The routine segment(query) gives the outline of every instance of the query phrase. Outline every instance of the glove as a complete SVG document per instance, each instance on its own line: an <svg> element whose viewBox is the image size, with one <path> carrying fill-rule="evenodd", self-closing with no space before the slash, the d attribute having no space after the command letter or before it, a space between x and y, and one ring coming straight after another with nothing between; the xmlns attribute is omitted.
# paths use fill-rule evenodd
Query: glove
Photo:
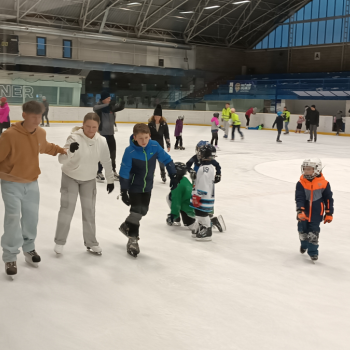
<svg viewBox="0 0 350 350"><path fill-rule="evenodd" d="M167 219L166 221L168 226L172 226L174 222L174 215L172 214L168 214Z"/></svg>
<svg viewBox="0 0 350 350"><path fill-rule="evenodd" d="M196 171L195 171L191 169L189 172L190 174L191 180L194 181L196 180L196 175L197 175Z"/></svg>
<svg viewBox="0 0 350 350"><path fill-rule="evenodd" d="M171 176L170 185L171 190L175 190L177 188L178 184L178 179L176 174L175 174Z"/></svg>
<svg viewBox="0 0 350 350"><path fill-rule="evenodd" d="M333 219L333 216L330 214L326 214L324 220L324 224L329 223L331 223Z"/></svg>
<svg viewBox="0 0 350 350"><path fill-rule="evenodd" d="M107 191L109 195L112 191L113 193L114 187L114 183L112 184L107 184Z"/></svg>
<svg viewBox="0 0 350 350"><path fill-rule="evenodd" d="M130 200L129 195L127 190L121 190L121 194L122 200L124 203L125 204L128 206L130 206Z"/></svg>
<svg viewBox="0 0 350 350"><path fill-rule="evenodd" d="M200 204L201 198L201 197L195 194L192 197L192 202L193 206L197 208L200 207L201 203Z"/></svg>
<svg viewBox="0 0 350 350"><path fill-rule="evenodd" d="M69 149L71 153L73 153L77 150L79 149L79 143L75 142L74 142L70 144L70 148Z"/></svg>
<svg viewBox="0 0 350 350"><path fill-rule="evenodd" d="M214 183L219 183L221 180L221 175L216 175L215 178Z"/></svg>
<svg viewBox="0 0 350 350"><path fill-rule="evenodd" d="M297 220L300 221L307 221L308 219L308 218L305 214L303 210L298 210L297 213Z"/></svg>

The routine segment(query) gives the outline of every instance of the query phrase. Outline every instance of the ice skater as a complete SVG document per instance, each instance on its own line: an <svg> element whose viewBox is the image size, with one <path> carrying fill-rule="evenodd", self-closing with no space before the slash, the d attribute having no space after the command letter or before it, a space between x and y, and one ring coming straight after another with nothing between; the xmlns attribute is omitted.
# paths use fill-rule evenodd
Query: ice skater
<svg viewBox="0 0 350 350"><path fill-rule="evenodd" d="M214 112L213 117L211 120L211 128L212 138L210 144L213 145L215 141L215 148L218 150L220 150L218 146L218 130L222 128L221 127L219 123L219 113L215 113Z"/></svg>
<svg viewBox="0 0 350 350"><path fill-rule="evenodd" d="M236 112L235 108L232 108L231 111L231 118L230 116L232 123L232 132L231 141L234 141L234 136L236 128L241 137L241 140L245 139L244 138L244 136L242 132L240 131L241 123L239 116L234 112Z"/></svg>
<svg viewBox="0 0 350 350"><path fill-rule="evenodd" d="M313 106L312 104L311 109L309 112L310 128L310 139L307 141L312 143L313 139L316 144L317 140L317 129L319 126L319 113L314 104Z"/></svg>
<svg viewBox="0 0 350 350"><path fill-rule="evenodd" d="M48 154L54 156L67 153L64 149L56 145L47 142L45 130L39 127L43 111L43 105L36 101L28 101L22 107L24 121L19 122L4 132L0 138L0 167L1 189L5 207L4 232L1 241L6 274L13 277L17 274L17 257L21 246L27 263L37 267L41 259L35 248L35 243L37 232L39 205L39 189L37 180L40 173L39 162L39 154Z"/></svg>
<svg viewBox="0 0 350 350"><path fill-rule="evenodd" d="M285 135L289 134L289 126L288 128L290 121L290 113L287 108L286 105L283 109L283 115L285 123L285 133L284 133Z"/></svg>
<svg viewBox="0 0 350 350"><path fill-rule="evenodd" d="M280 111L278 111L277 114L277 116L274 123L272 127L273 129L277 124L277 129L278 133L276 142L281 143L280 136L282 132L284 119L283 118L283 113Z"/></svg>
<svg viewBox="0 0 350 350"><path fill-rule="evenodd" d="M184 116L179 116L176 122L175 130L174 135L176 137L176 141L174 149L177 150L177 149L184 150L186 149L183 146L183 141L182 137L183 127Z"/></svg>
<svg viewBox="0 0 350 350"><path fill-rule="evenodd" d="M300 253L304 254L306 250L312 261L318 260L319 237L320 229L320 223L324 220L324 224L332 222L334 209L333 206L333 196L329 182L326 181L322 173L322 162L317 158L313 159L308 159L304 160L301 167L302 175L296 186L295 196L297 212L298 228L299 236L301 244Z"/></svg>
<svg viewBox="0 0 350 350"><path fill-rule="evenodd" d="M2 97L0 100L0 137L4 129L6 129L10 128L10 114L9 116L10 110L9 105L8 105L6 97Z"/></svg>
<svg viewBox="0 0 350 350"><path fill-rule="evenodd" d="M305 120L306 119L302 116L299 116L298 120L297 121L297 128L295 132L295 133L299 133L297 132L301 133L302 126Z"/></svg>
<svg viewBox="0 0 350 350"><path fill-rule="evenodd" d="M223 137L226 138L228 138L229 130L230 124L229 126L230 114L231 114L230 107L230 103L226 103L225 108L223 108L222 113L221 121L222 121L224 125L223 130L224 128L224 133L225 133Z"/></svg>
<svg viewBox="0 0 350 350"><path fill-rule="evenodd" d="M44 119L45 118L47 123L46 126L49 127L50 127L49 119L48 118L49 108L49 104L46 97L44 96L42 96L42 103L44 106L44 111L42 115L42 124L40 126L44 127L45 126Z"/></svg>
<svg viewBox="0 0 350 350"><path fill-rule="evenodd" d="M130 214L118 229L129 238L127 245L127 252L136 258L140 251L138 243L140 222L143 216L147 214L151 197L152 188L153 188L154 175L157 159L166 167L171 179L170 184L171 189L174 190L177 186L177 172L174 164L171 158L157 142L150 139L151 134L148 126L140 123L134 126L133 130L133 134L130 138L130 146L125 149L120 170L120 181L122 201L128 206L130 206Z"/></svg>
<svg viewBox="0 0 350 350"><path fill-rule="evenodd" d="M95 212L96 192L96 174L99 161L105 169L107 181L107 192L110 193L114 190L114 175L111 163L110 153L106 139L98 133L100 118L96 113L88 113L84 118L83 127L74 127L64 146L67 150L67 154L58 156L59 161L62 165L61 196L61 205L58 217L55 238L56 245L54 249L57 254L62 254L64 246L66 243L78 196L79 194L82 210L83 232L84 244L89 252L97 254L102 254L102 250L96 238Z"/></svg>

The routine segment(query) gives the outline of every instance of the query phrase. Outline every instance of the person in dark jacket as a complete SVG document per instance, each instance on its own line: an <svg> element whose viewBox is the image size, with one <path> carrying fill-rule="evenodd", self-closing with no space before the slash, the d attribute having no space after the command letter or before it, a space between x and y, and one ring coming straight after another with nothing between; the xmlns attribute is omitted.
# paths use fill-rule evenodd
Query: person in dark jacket
<svg viewBox="0 0 350 350"><path fill-rule="evenodd" d="M150 130L147 125L139 123L134 126L133 134L130 138L130 146L126 148L122 160L120 171L120 183L122 200L127 206L131 205L130 214L118 229L129 238L127 246L127 252L135 258L140 251L138 244L140 221L142 217L146 215L148 211L153 185L154 175L157 159L165 165L171 179L170 186L172 190L176 188L178 183L175 166L171 158L164 150L159 143L150 139Z"/></svg>
<svg viewBox="0 0 350 350"><path fill-rule="evenodd" d="M342 111L338 111L336 115L335 116L336 124L336 128L337 132L336 135L339 136L340 136L340 133L343 129L343 117L345 117L345 116Z"/></svg>
<svg viewBox="0 0 350 350"><path fill-rule="evenodd" d="M184 116L179 116L176 122L176 123L174 134L175 138L176 136L176 141L174 149L177 150L177 149L184 150L186 149L183 146L183 141L182 137L183 127Z"/></svg>
<svg viewBox="0 0 350 350"><path fill-rule="evenodd" d="M310 111L311 111L310 107L306 105L305 108L304 114L306 130L304 133L307 134L311 133L310 132Z"/></svg>
<svg viewBox="0 0 350 350"><path fill-rule="evenodd" d="M46 119L47 125L45 126L49 127L50 126L48 117L49 107L49 102L48 104L47 100L45 96L42 96L42 102L43 100L42 104L43 104L45 108L43 113L42 116L42 124L39 126L43 127L44 125L44 118Z"/></svg>
<svg viewBox="0 0 350 350"><path fill-rule="evenodd" d="M273 129L277 124L277 129L278 133L276 142L283 142L280 139L281 131L282 133L284 119L283 114L280 110L278 113L277 111L277 116L275 121L272 127Z"/></svg>
<svg viewBox="0 0 350 350"><path fill-rule="evenodd" d="M122 111L125 106L125 102L121 100L120 104L116 104L115 102L111 102L111 98L109 93L104 90L101 94L101 98L99 102L93 107L94 112L99 115L100 119L100 123L99 130L101 136L105 137L107 142L110 153L114 175L114 180L117 181L119 180L119 176L116 170L116 143L114 135L114 130L116 119L116 112ZM98 182L104 182L105 178L102 173L103 168L100 162L96 178Z"/></svg>
<svg viewBox="0 0 350 350"><path fill-rule="evenodd" d="M165 119L162 115L162 107L158 104L154 110L154 114L149 120L148 126L150 130L151 134L151 139L158 142L160 146L164 149L164 140L165 138L166 146L169 153L171 145L170 142L169 129ZM161 161L159 161L160 168L162 180L165 184L166 180L165 168Z"/></svg>
<svg viewBox="0 0 350 350"><path fill-rule="evenodd" d="M308 142L312 142L314 137L314 142L318 141L317 140L317 127L319 127L319 113L316 109L315 105L312 105L310 109L309 115L310 121L310 138L308 141Z"/></svg>

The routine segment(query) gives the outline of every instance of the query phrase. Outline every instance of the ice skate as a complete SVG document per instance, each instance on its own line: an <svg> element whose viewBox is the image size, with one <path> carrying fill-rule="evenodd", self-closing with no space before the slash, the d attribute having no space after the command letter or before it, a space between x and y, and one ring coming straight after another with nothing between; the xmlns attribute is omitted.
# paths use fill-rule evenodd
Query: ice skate
<svg viewBox="0 0 350 350"><path fill-rule="evenodd" d="M241 140L244 140L244 136L241 136Z"/></svg>
<svg viewBox="0 0 350 350"><path fill-rule="evenodd" d="M114 175L114 181L119 181L119 175L115 170Z"/></svg>
<svg viewBox="0 0 350 350"><path fill-rule="evenodd" d="M203 226L199 223L198 222L197 220L196 222L197 226L196 224L195 227L191 230L192 238L196 238L197 237L197 233L201 230Z"/></svg>
<svg viewBox="0 0 350 350"><path fill-rule="evenodd" d="M49 122L47 125L46 123L46 127L50 127L50 126Z"/></svg>
<svg viewBox="0 0 350 350"><path fill-rule="evenodd" d="M213 226L217 228L219 231L220 232L224 232L226 230L226 226L222 216L220 215L217 217L215 217L211 218L211 222Z"/></svg>
<svg viewBox="0 0 350 350"><path fill-rule="evenodd" d="M161 173L161 178L164 184L165 182L166 184L166 173L164 172Z"/></svg>
<svg viewBox="0 0 350 350"><path fill-rule="evenodd" d="M127 223L125 222L123 222L119 228L120 232L122 232L125 236L129 238L129 233L130 229Z"/></svg>
<svg viewBox="0 0 350 350"><path fill-rule="evenodd" d="M315 264L315 263L318 259L318 255L313 255L315 256L310 256L312 262Z"/></svg>
<svg viewBox="0 0 350 350"><path fill-rule="evenodd" d="M62 245L56 244L54 248L55 253L59 255L63 253L64 245Z"/></svg>
<svg viewBox="0 0 350 350"><path fill-rule="evenodd" d="M281 143L283 141L279 140L276 140L276 142Z"/></svg>
<svg viewBox="0 0 350 350"><path fill-rule="evenodd" d="M37 268L38 266L38 264L41 260L40 256L39 256L35 250L33 250L29 252L24 252L25 260L28 264L32 266Z"/></svg>
<svg viewBox="0 0 350 350"><path fill-rule="evenodd" d="M181 150L185 150L185 148L181 146L180 149Z"/></svg>
<svg viewBox="0 0 350 350"><path fill-rule="evenodd" d="M289 132L285 132L284 135L290 134L289 133Z"/></svg>
<svg viewBox="0 0 350 350"><path fill-rule="evenodd" d="M127 253L132 256L136 258L139 253L140 253L140 249L138 243L138 237L129 237L129 240L127 244Z"/></svg>
<svg viewBox="0 0 350 350"><path fill-rule="evenodd" d="M314 140L310 139L308 140L306 141L308 142L312 142Z"/></svg>
<svg viewBox="0 0 350 350"><path fill-rule="evenodd" d="M307 130L303 133L305 134L309 134L310 132L311 131Z"/></svg>
<svg viewBox="0 0 350 350"><path fill-rule="evenodd" d="M104 183L105 179L105 178L102 173L97 173L96 180L96 181L100 183Z"/></svg>
<svg viewBox="0 0 350 350"><path fill-rule="evenodd" d="M40 127L44 127L44 124L40 124Z"/></svg>
<svg viewBox="0 0 350 350"><path fill-rule="evenodd" d="M223 138L228 138L228 136L226 135L224 135Z"/></svg>
<svg viewBox="0 0 350 350"><path fill-rule="evenodd" d="M96 255L102 255L102 249L98 246L94 246L90 247L86 247L88 252L89 252Z"/></svg>
<svg viewBox="0 0 350 350"><path fill-rule="evenodd" d="M17 268L16 261L12 262L9 262L5 263L5 271L8 277L12 278L13 281L14 279L17 274Z"/></svg>
<svg viewBox="0 0 350 350"><path fill-rule="evenodd" d="M211 241L212 239L212 229L213 228L209 227L202 226L200 230L198 231L196 236L196 240L201 241Z"/></svg>
<svg viewBox="0 0 350 350"><path fill-rule="evenodd" d="M176 147L175 145L174 150L179 150L180 149L177 145Z"/></svg>
<svg viewBox="0 0 350 350"><path fill-rule="evenodd" d="M305 253L307 249L305 249L301 247L300 248L300 253L303 254Z"/></svg>

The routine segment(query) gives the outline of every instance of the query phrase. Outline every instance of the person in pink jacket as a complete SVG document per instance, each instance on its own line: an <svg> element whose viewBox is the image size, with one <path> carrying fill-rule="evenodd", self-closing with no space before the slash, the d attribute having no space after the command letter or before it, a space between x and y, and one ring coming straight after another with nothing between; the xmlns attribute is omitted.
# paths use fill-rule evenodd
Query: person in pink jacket
<svg viewBox="0 0 350 350"><path fill-rule="evenodd" d="M6 97L2 97L0 100L0 135L2 134L2 130L4 129L8 129L10 126L10 119L9 115L10 109L8 105Z"/></svg>

